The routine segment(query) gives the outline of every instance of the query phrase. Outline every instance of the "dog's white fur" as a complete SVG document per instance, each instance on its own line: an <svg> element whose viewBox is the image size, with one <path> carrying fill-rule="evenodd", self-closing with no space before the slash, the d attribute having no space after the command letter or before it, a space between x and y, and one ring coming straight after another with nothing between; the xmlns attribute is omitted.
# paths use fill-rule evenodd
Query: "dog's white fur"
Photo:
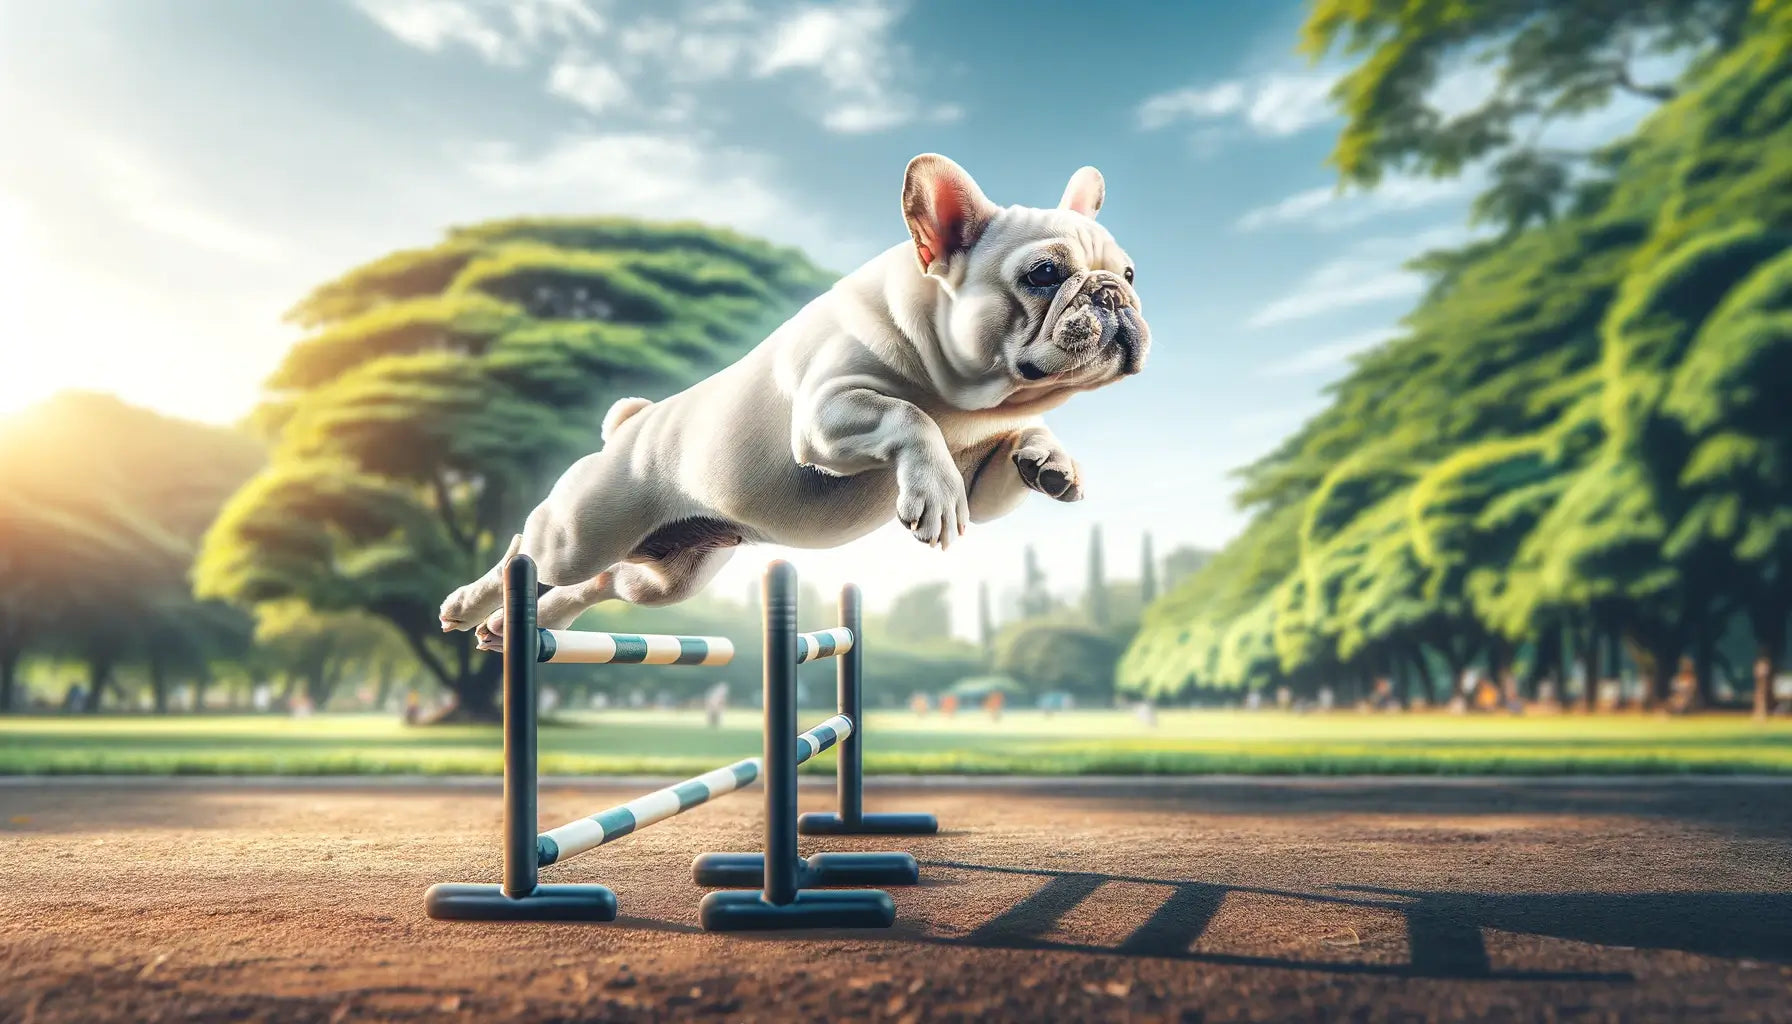
<svg viewBox="0 0 1792 1024"><path fill-rule="evenodd" d="M665 401L624 398L603 419L603 449L578 461L564 474L509 548L534 557L547 590L539 602L540 624L563 629L588 606L613 597L644 605L676 602L701 590L741 542L816 548L841 545L878 528L894 514L924 543L944 547L968 525L1005 515L1032 489L1066 502L1082 498L1081 470L1044 423L1041 415L1071 397L1142 369L1149 342L1127 255L1094 218L1104 198L1104 181L1093 167L1075 172L1057 209L993 206L962 167L943 157L927 153L909 162L902 203L912 239L877 256L815 299L738 362ZM501 638L501 565L448 597L440 611L444 630L478 628L483 647Z"/></svg>

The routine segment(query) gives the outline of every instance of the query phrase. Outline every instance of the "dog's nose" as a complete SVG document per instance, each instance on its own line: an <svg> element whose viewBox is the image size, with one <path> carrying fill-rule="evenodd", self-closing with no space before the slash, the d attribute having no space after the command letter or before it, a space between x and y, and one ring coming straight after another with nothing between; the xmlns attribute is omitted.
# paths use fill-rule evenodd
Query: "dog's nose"
<svg viewBox="0 0 1792 1024"><path fill-rule="evenodd" d="M1125 302L1124 294L1118 284L1111 282L1105 282L1100 285L1092 296L1092 300L1112 312L1117 312Z"/></svg>

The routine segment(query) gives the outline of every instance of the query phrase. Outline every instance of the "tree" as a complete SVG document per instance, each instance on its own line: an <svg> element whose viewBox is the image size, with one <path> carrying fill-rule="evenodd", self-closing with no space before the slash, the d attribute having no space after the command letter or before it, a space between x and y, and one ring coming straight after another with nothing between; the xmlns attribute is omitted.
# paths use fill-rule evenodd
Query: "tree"
<svg viewBox="0 0 1792 1024"><path fill-rule="evenodd" d="M1184 545L1171 550L1164 558L1163 588L1167 591L1173 589L1202 568L1213 558L1214 552L1205 549Z"/></svg>
<svg viewBox="0 0 1792 1024"><path fill-rule="evenodd" d="M1039 564L1034 548L1029 544L1024 550L1023 582L1019 610L1022 618L1039 618L1050 614L1057 603L1047 588L1046 578Z"/></svg>
<svg viewBox="0 0 1792 1024"><path fill-rule="evenodd" d="M1121 652L1119 643L1103 632L1083 626L1032 623L1022 624L1004 633L998 647L997 670L1023 684L1034 695L1052 692L1066 692L1085 700L1106 701L1113 696L1115 666Z"/></svg>
<svg viewBox="0 0 1792 1024"><path fill-rule="evenodd" d="M444 594L491 567L527 513L570 460L598 447L598 424L611 401L629 394L659 396L677 390L738 356L826 286L830 278L793 251L705 227L611 218L512 220L456 229L435 247L393 253L316 288L288 318L310 332L286 354L254 419L274 448L271 465L234 496L207 537L196 574L200 593L247 605L298 600L322 614L362 611L392 624L424 666L454 694L464 715L489 719L498 678L498 659L474 651L470 633L441 634L435 615Z"/></svg>
<svg viewBox="0 0 1792 1024"><path fill-rule="evenodd" d="M1337 49L1361 59L1333 91L1347 119L1331 158L1346 183L1372 185L1392 170L1449 177L1482 160L1491 160L1492 190L1476 204L1476 217L1504 222L1511 231L1552 218L1559 198L1575 175L1597 161L1597 153L1545 147L1540 141L1548 124L1606 106L1616 94L1659 104L1675 99L1684 86L1672 77L1650 77L1650 66L1686 64L1696 71L1751 38L1752 8L1771 6L1751 0L1482 0L1472 3L1431 0L1402 4L1365 3L1360 0L1320 0L1311 10L1302 32L1301 48L1315 60ZM1453 73L1448 89L1438 89L1443 76Z"/></svg>
<svg viewBox="0 0 1792 1024"><path fill-rule="evenodd" d="M1087 576L1084 601L1086 614L1090 622L1099 628L1106 628L1110 623L1110 610L1100 526L1097 524L1091 528Z"/></svg>
<svg viewBox="0 0 1792 1024"><path fill-rule="evenodd" d="M319 614L298 601L269 602L258 607L254 638L273 667L285 677L287 701L302 693L316 708L323 709L352 671L366 677L383 664L390 665L396 644L402 651L403 643L389 623L360 613Z"/></svg>
<svg viewBox="0 0 1792 1024"><path fill-rule="evenodd" d="M98 711L119 667L136 662L147 667L159 707L165 707L169 672L204 674L209 657L247 633L247 622L223 608L193 600L187 574L198 539L226 496L263 462L260 445L240 432L172 419L100 394L67 391L17 416L0 439L0 551L7 585L0 591L0 709L17 702L17 667L27 653L72 656L89 664L86 709Z"/></svg>
<svg viewBox="0 0 1792 1024"><path fill-rule="evenodd" d="M991 609L989 588L987 581L980 581L978 587L978 605L979 645L986 663L993 660L995 635L996 629Z"/></svg>
<svg viewBox="0 0 1792 1024"><path fill-rule="evenodd" d="M947 595L949 582L939 581L911 587L897 594L893 601L886 620L886 627L890 636L899 642L912 644L945 640L951 636L951 613Z"/></svg>
<svg viewBox="0 0 1792 1024"><path fill-rule="evenodd" d="M1139 589L1141 604L1148 605L1157 598L1158 589L1156 561L1154 555L1151 535L1148 531L1143 534L1141 545L1141 563Z"/></svg>
<svg viewBox="0 0 1792 1024"><path fill-rule="evenodd" d="M1542 674L1578 658L1589 679L1617 671L1626 651L1658 700L1680 655L1692 655L1708 699L1723 637L1745 616L1763 657L1783 658L1787 624L1787 482L1792 446L1779 392L1760 385L1787 370L1786 258L1792 227L1792 5L1776 5L1692 69L1660 112L1602 156L1597 180L1581 180L1571 203L1520 223L1505 235L1419 261L1435 278L1400 336L1361 357L1321 413L1240 476L1250 524L1212 563L1155 602L1120 666L1121 686L1158 695L1386 673L1426 688L1434 667ZM1447 19L1502 5L1418 6L1385 17Z"/></svg>

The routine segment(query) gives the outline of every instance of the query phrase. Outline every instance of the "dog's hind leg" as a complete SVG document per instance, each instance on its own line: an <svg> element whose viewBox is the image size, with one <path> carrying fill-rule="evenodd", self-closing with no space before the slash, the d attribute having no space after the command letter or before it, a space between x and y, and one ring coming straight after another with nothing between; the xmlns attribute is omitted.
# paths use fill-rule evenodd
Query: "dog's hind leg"
<svg viewBox="0 0 1792 1024"><path fill-rule="evenodd" d="M530 513L523 531L511 544L503 560L484 576L458 589L445 600L439 615L444 630L461 630L473 628L498 610L502 602L502 566L512 554L523 553L536 560L539 580L548 585L583 585L629 554L659 522L658 490L630 478L625 458L601 452L579 459L556 483L546 499Z"/></svg>
<svg viewBox="0 0 1792 1024"><path fill-rule="evenodd" d="M732 555L732 547L682 549L650 562L623 562L583 583L551 588L539 598L537 612L538 626L551 629L567 629L587 609L606 600L619 599L642 606L668 605L690 598L706 586ZM493 613L476 631L481 649L500 650L504 619L502 609Z"/></svg>

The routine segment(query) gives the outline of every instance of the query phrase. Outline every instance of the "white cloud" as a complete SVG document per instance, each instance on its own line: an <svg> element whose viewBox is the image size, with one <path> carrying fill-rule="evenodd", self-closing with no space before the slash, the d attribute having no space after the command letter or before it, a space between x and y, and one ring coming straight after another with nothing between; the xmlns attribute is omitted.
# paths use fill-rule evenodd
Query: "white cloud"
<svg viewBox="0 0 1792 1024"><path fill-rule="evenodd" d="M516 64L541 47L593 37L604 31L605 23L587 0L354 0L358 7L391 35L409 45L430 53L441 53L455 46L467 47L491 64Z"/></svg>
<svg viewBox="0 0 1792 1024"><path fill-rule="evenodd" d="M1257 376L1267 378L1282 378L1332 372L1343 368L1352 357L1377 346L1396 336L1398 331L1391 328L1380 328L1354 333L1325 344L1314 346L1286 357L1263 364L1257 371Z"/></svg>
<svg viewBox="0 0 1792 1024"><path fill-rule="evenodd" d="M848 89L865 80L880 77L886 69L877 63L886 45L885 34L895 12L876 3L857 3L839 7L804 7L782 21L773 30L770 49L761 62L762 74L795 68L814 69L835 89Z"/></svg>
<svg viewBox="0 0 1792 1024"><path fill-rule="evenodd" d="M928 105L908 85L904 75L916 62L894 37L904 0L859 0L833 5L801 3L770 9L745 0L692 1L676 19L648 14L610 24L582 0L357 0L357 5L392 36L432 54L465 47L489 64L516 65L548 59L547 91L595 113L622 110L629 96L652 96L706 83L796 77L811 80L794 94L827 130L854 134L882 131L916 121L954 121L963 111L951 105ZM691 97L679 93L666 104L629 108L656 123L678 122L698 107Z"/></svg>
<svg viewBox="0 0 1792 1024"><path fill-rule="evenodd" d="M1375 302L1415 296L1423 289L1419 276L1403 269L1383 269L1366 276L1351 272L1328 273L1336 265L1328 265L1304 283L1296 292L1267 304L1247 321L1248 326L1258 328L1271 326L1342 309Z"/></svg>
<svg viewBox="0 0 1792 1024"><path fill-rule="evenodd" d="M1296 134L1331 119L1335 114L1328 95L1338 76L1325 72L1272 72L1250 77L1233 79L1202 86L1191 86L1149 97L1139 105L1135 116L1141 129L1158 130L1184 122L1239 121L1258 136L1281 137Z"/></svg>
<svg viewBox="0 0 1792 1024"><path fill-rule="evenodd" d="M670 53L678 38L678 28L673 23L658 19L649 18L621 28L615 36L617 43L625 53L637 56L660 56Z"/></svg>
<svg viewBox="0 0 1792 1024"><path fill-rule="evenodd" d="M824 127L843 133L860 133L883 130L918 120L955 120L962 112L955 106L927 108L902 84L897 72L915 66L911 57L896 43L891 30L900 12L898 6L878 0L860 0L837 6L801 6L772 25L757 69L760 76L769 77L792 72L806 72L819 78L828 91L821 117Z"/></svg>
<svg viewBox="0 0 1792 1024"><path fill-rule="evenodd" d="M725 225L804 248L813 258L843 266L864 259L872 250L843 238L797 199L774 186L778 176L772 162L748 151L712 146L695 136L673 134L619 133L565 136L539 152L525 153L508 144L490 144L472 154L465 167L475 183L491 191L486 200L495 209L539 213L602 211L649 218L688 219Z"/></svg>
<svg viewBox="0 0 1792 1024"><path fill-rule="evenodd" d="M451 0L357 0L359 8L389 33L406 44L431 53L439 53L453 45L467 46L489 62L497 63L514 59L511 43L506 36L491 20L468 4Z"/></svg>
<svg viewBox="0 0 1792 1024"><path fill-rule="evenodd" d="M1284 136L1295 134L1332 118L1335 114L1329 97L1336 76L1321 74L1289 75L1268 75L1259 81L1245 118L1261 135Z"/></svg>
<svg viewBox="0 0 1792 1024"><path fill-rule="evenodd" d="M1254 328L1268 327L1370 303L1417 296L1424 288L1424 277L1405 268L1403 264L1426 251L1463 242L1470 236L1466 230L1454 227L1439 227L1411 236L1369 239L1351 246L1341 257L1323 265L1307 276L1292 292L1265 305L1249 318L1247 325Z"/></svg>
<svg viewBox="0 0 1792 1024"><path fill-rule="evenodd" d="M618 72L608 65L591 60L580 53L569 52L558 60L550 73L548 89L551 94L570 100L591 113L599 113L625 103L629 99L631 91L628 84Z"/></svg>
<svg viewBox="0 0 1792 1024"><path fill-rule="evenodd" d="M1246 90L1241 81L1227 81L1203 88L1190 87L1152 96L1140 105L1137 116L1140 126L1148 130L1155 130L1185 119L1205 120L1219 118L1242 110L1246 100Z"/></svg>
<svg viewBox="0 0 1792 1024"><path fill-rule="evenodd" d="M1478 175L1466 174L1444 179L1391 175L1373 189L1344 191L1334 186L1321 186L1295 193L1275 203L1247 211L1235 225L1241 231L1254 231L1273 226L1299 224L1323 230L1331 230L1358 225L1385 215L1410 211L1465 199L1482 186L1482 179Z"/></svg>

